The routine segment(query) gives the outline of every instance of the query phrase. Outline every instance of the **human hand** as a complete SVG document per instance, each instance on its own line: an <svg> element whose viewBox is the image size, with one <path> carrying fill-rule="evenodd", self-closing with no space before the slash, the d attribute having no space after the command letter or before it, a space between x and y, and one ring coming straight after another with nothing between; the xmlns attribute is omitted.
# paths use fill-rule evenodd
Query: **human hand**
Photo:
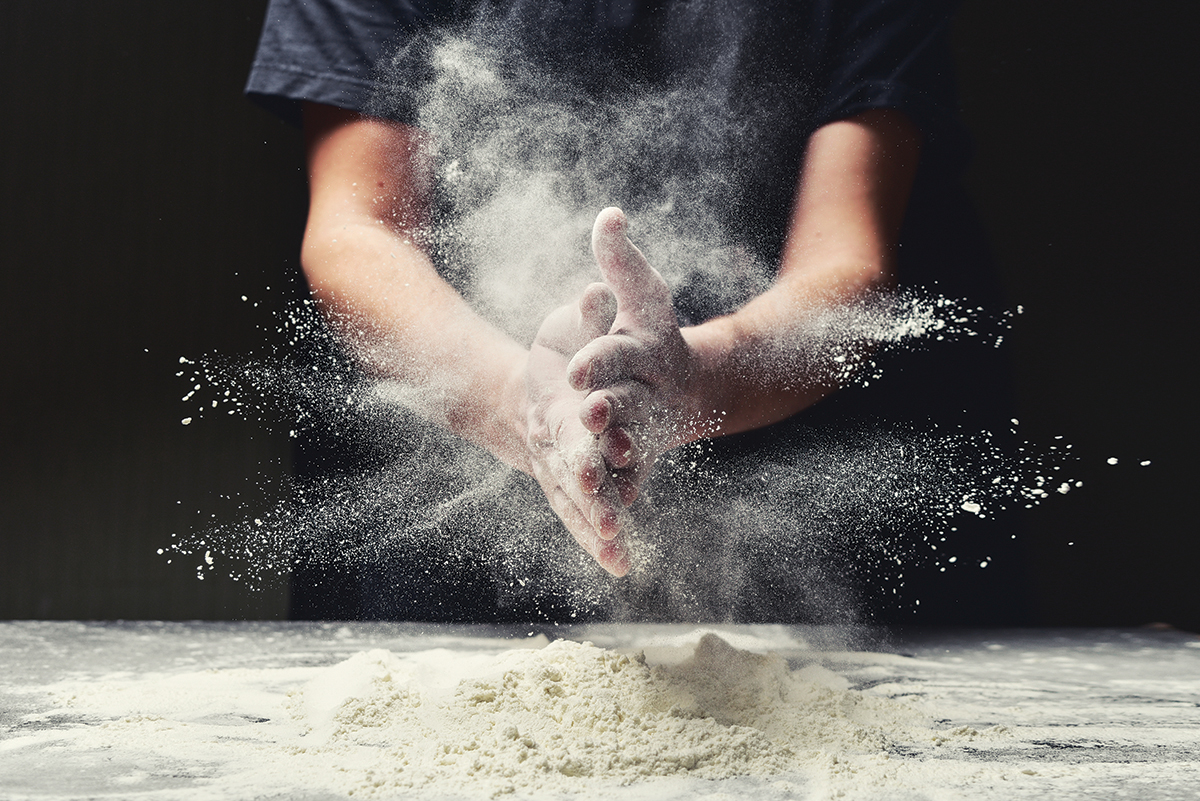
<svg viewBox="0 0 1200 801"><path fill-rule="evenodd" d="M617 314L617 301L608 287L599 283L588 286L578 303L565 306L550 314L541 326L530 350L526 371L527 415L528 430L527 443L532 470L552 507L579 544L613 575L622 576L630 570L627 545L621 534L622 500L606 465L597 436L586 428L579 409L587 393L572 387L567 378L567 365L573 355L590 340L608 333Z"/></svg>
<svg viewBox="0 0 1200 801"><path fill-rule="evenodd" d="M600 451L608 465L617 495L625 505L632 503L658 455L691 439L702 421L694 402L695 358L681 332L667 283L626 236L627 220L619 208L607 208L599 214L593 228L592 249L604 279L616 301L616 313L605 335L591 338L572 357L566 369L570 387L586 394L579 411L583 428L596 436Z"/></svg>

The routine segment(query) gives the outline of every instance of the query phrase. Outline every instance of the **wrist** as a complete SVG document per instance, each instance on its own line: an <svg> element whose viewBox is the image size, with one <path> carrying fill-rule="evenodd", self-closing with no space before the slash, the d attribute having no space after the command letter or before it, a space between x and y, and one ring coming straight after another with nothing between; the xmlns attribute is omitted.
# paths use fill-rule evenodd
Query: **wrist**
<svg viewBox="0 0 1200 801"><path fill-rule="evenodd" d="M480 357L484 368L469 383L450 395L458 397L458 402L447 408L446 425L454 433L491 453L509 466L527 473L532 470L526 445L527 407L524 377L528 353L515 344L502 352Z"/></svg>
<svg viewBox="0 0 1200 801"><path fill-rule="evenodd" d="M725 361L722 344L726 338L717 320L702 325L680 329L687 351L687 370L680 407L680 417L671 447L676 447L701 439L709 439L725 435L726 420L731 411L726 389L726 377L722 371Z"/></svg>
<svg viewBox="0 0 1200 801"><path fill-rule="evenodd" d="M484 446L503 462L516 469L532 475L532 467L527 446L529 405L526 378L528 362L528 352L522 349L519 354L515 354L504 363L496 391L491 397L488 410L488 426Z"/></svg>
<svg viewBox="0 0 1200 801"><path fill-rule="evenodd" d="M494 451L495 455L511 467L532 476L533 469L528 446L529 418L529 396L527 384L528 361L529 357L528 351L522 349L520 356L509 365L496 412L495 426L501 441L498 449Z"/></svg>

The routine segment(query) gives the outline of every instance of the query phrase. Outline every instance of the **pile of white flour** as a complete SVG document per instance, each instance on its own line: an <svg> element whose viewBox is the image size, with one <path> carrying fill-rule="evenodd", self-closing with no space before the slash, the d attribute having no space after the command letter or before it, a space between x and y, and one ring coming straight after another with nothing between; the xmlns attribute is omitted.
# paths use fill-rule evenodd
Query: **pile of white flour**
<svg viewBox="0 0 1200 801"><path fill-rule="evenodd" d="M945 635L911 655L816 649L787 627L733 627L685 632L674 626L588 627L578 632L607 648L566 640L492 638L489 631L285 625L157 624L104 625L36 622L6 625L18 672L0 673L0 796L6 801L81 801L100 797L148 801L334 801L340 799L607 801L1015 801L1108 801L1113 798L1195 799L1200 773L1194 754L1200 723L1200 640L1151 633L1011 634L994 641Z"/></svg>
<svg viewBox="0 0 1200 801"><path fill-rule="evenodd" d="M902 702L856 692L843 677L815 664L794 672L781 657L738 650L710 632L679 662L650 666L642 653L627 654L562 639L537 650L511 650L496 656L466 656L434 651L400 657L383 650L366 651L324 671L289 698L292 712L309 731L304 753L323 754L340 765L337 789L355 796L390 795L404 789L419 788L487 796L534 791L565 792L595 788L597 782L627 784L653 777L689 775L700 778L777 775L829 760L829 755L880 754L899 741L923 740L927 746L936 735L926 718Z"/></svg>

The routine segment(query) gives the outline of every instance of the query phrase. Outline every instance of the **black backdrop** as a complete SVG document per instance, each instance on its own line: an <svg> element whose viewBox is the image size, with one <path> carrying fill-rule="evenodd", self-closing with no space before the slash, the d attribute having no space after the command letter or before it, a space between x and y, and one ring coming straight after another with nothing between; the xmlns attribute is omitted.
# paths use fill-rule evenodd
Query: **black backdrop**
<svg viewBox="0 0 1200 801"><path fill-rule="evenodd" d="M208 353L245 354L269 336L269 314L291 295L305 200L299 134L249 105L240 95L265 2L168 3L134 0L97 4L7 0L0 11L0 79L4 86L0 147L3 169L0 248L4 293L0 414L3 472L0 476L0 618L256 618L281 616L287 601L282 582L254 593L214 572L197 582L192 562L167 564L155 551L202 520L238 515L230 494L261 503L254 477L282 475L289 468L287 437L220 414L185 428L178 358ZM1200 548L1192 509L1197 426L1186 386L1195 363L1189 334L1197 262L1192 235L1196 229L1195 69L1188 4L1164 0L1135 4L972 0L961 11L955 29L964 115L979 145L969 181L1002 266L1010 302L1026 308L1010 338L1017 365L1023 434L1047 443L1059 434L1076 447L1085 488L1042 506L1029 518L1042 624L1131 625L1166 622L1200 631Z"/></svg>

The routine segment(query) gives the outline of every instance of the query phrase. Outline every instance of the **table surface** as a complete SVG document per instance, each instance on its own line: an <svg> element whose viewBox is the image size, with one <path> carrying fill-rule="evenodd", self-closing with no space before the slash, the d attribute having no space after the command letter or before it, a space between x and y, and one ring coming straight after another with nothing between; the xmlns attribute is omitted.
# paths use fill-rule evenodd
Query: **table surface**
<svg viewBox="0 0 1200 801"><path fill-rule="evenodd" d="M833 784L798 775L788 782L747 778L716 781L691 780L605 788L604 798L827 798L1200 798L1200 638L1183 632L1151 630L1037 630L923 631L890 638L880 632L803 627L709 626L736 647L778 653L797 666L816 662L846 677L855 689L891 697L916 696L941 711L936 723L948 729L1001 732L1003 736L971 737L950 748L930 746L886 754L898 770L895 786ZM434 648L499 653L532 634L590 641L605 648L642 649L699 638L691 625L487 626L434 626L414 624L201 623L0 621L0 800L95 798L342 798L326 788L259 786L202 754L171 753L167 745L150 755L116 738L104 741L102 730L114 717L66 702L102 685L127 692L129 711L159 721L168 740L172 726L211 726L217 740L236 730L238 740L262 747L281 741L289 722L277 714L279 699L316 672L364 650L382 648L401 655ZM202 714L184 720L159 694L166 678L176 687L214 686L210 677L237 675L237 705L217 687ZM904 766L925 766L921 782L902 780Z"/></svg>

